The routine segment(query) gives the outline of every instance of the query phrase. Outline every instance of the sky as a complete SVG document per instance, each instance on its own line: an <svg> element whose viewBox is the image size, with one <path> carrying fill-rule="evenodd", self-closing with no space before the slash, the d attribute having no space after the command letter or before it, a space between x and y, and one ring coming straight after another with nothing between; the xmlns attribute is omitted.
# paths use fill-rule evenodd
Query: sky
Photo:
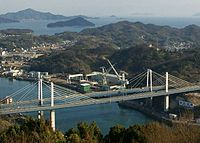
<svg viewBox="0 0 200 143"><path fill-rule="evenodd" d="M55 14L60 14L68 16L81 14L91 16L108 16L112 15L121 16L151 16L174 17L189 17L196 13L200 13L200 0L0 0L0 15L9 12L14 12L28 8L30 8L41 11L46 12L51 12Z"/></svg>

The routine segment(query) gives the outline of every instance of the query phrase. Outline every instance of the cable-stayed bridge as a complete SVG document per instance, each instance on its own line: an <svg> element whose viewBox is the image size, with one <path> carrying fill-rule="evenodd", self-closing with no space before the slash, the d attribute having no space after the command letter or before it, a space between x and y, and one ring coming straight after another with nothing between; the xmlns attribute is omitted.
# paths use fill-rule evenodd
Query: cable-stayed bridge
<svg viewBox="0 0 200 143"><path fill-rule="evenodd" d="M39 119L41 116L43 111L50 110L51 112L51 125L55 130L55 110L57 109L75 107L80 106L84 106L96 104L102 104L129 100L133 100L145 98L152 98L158 96L165 96L165 105L164 105L166 112L169 108L169 96L175 94L185 93L192 92L196 92L200 91L200 85L191 83L176 77L167 73L162 75L151 70L139 74L133 78L129 79L129 88L125 89L120 89L113 91L107 91L95 92L84 94L79 93L75 91L68 89L50 82L43 81L43 79L38 79L38 81L31 83L15 92L10 95L6 95L4 99L1 100L0 114L8 114L29 112L33 112L38 111ZM3 104L5 102L8 104Z"/></svg>

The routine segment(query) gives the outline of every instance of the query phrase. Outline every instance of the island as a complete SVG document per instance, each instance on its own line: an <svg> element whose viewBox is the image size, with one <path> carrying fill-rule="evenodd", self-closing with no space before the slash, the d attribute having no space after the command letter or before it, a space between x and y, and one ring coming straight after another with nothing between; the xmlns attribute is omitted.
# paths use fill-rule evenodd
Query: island
<svg viewBox="0 0 200 143"><path fill-rule="evenodd" d="M79 17L69 20L65 21L61 21L53 23L50 23L46 26L49 28L60 27L64 27L68 26L72 27L70 26L86 27L90 27L95 26L95 24L81 17Z"/></svg>
<svg viewBox="0 0 200 143"><path fill-rule="evenodd" d="M4 14L0 15L0 17L8 19L17 20L17 21L26 20L59 20L66 19L68 18L62 15L57 15L47 12L42 12L34 10L30 8L16 12L11 12Z"/></svg>
<svg viewBox="0 0 200 143"><path fill-rule="evenodd" d="M34 31L30 29L6 29L4 30L0 30L0 34L11 35L17 35L28 34L32 34Z"/></svg>

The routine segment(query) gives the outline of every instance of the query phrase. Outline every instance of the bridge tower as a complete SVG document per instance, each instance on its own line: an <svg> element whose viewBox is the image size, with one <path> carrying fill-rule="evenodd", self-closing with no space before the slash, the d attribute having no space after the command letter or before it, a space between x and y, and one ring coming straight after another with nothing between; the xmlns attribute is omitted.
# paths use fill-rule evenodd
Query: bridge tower
<svg viewBox="0 0 200 143"><path fill-rule="evenodd" d="M147 85L146 85L148 89L149 87L149 69L147 69Z"/></svg>
<svg viewBox="0 0 200 143"><path fill-rule="evenodd" d="M55 110L50 110L50 125L52 128L54 132L55 130ZM52 81L51 84L51 107L54 107L54 85Z"/></svg>
<svg viewBox="0 0 200 143"><path fill-rule="evenodd" d="M151 69L148 69L147 72L147 89L148 87L151 93L153 90L153 73ZM150 99L150 103L152 107L153 98L152 96ZM150 86L150 87L149 88L149 86Z"/></svg>
<svg viewBox="0 0 200 143"><path fill-rule="evenodd" d="M153 89L153 75L152 70L149 70L150 78L150 90L152 93Z"/></svg>
<svg viewBox="0 0 200 143"><path fill-rule="evenodd" d="M152 93L153 90L153 73L151 69L148 69L147 72L147 89L148 87ZM151 87L149 87L149 86L150 86Z"/></svg>
<svg viewBox="0 0 200 143"><path fill-rule="evenodd" d="M166 95L164 98L164 110L166 113L169 109L169 95ZM168 93L169 85L169 79L168 72L166 72L166 88L165 86L166 90L166 93Z"/></svg>
<svg viewBox="0 0 200 143"><path fill-rule="evenodd" d="M42 87L43 89L42 85L42 81L43 83L40 72L38 72L38 102L39 100L38 106L43 106L43 90ZM38 111L38 119L42 119L40 118L44 115L43 111Z"/></svg>

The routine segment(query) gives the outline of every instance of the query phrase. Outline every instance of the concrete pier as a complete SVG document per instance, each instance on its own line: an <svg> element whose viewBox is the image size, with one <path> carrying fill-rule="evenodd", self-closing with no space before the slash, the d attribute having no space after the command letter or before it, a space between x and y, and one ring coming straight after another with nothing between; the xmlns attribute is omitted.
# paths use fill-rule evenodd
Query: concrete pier
<svg viewBox="0 0 200 143"><path fill-rule="evenodd" d="M54 132L55 130L55 110L51 110L50 113L50 125Z"/></svg>
<svg viewBox="0 0 200 143"><path fill-rule="evenodd" d="M52 128L54 132L55 130L55 110L51 110L50 113L50 125ZM54 105L54 85L52 81L51 83L51 107L55 106Z"/></svg>

